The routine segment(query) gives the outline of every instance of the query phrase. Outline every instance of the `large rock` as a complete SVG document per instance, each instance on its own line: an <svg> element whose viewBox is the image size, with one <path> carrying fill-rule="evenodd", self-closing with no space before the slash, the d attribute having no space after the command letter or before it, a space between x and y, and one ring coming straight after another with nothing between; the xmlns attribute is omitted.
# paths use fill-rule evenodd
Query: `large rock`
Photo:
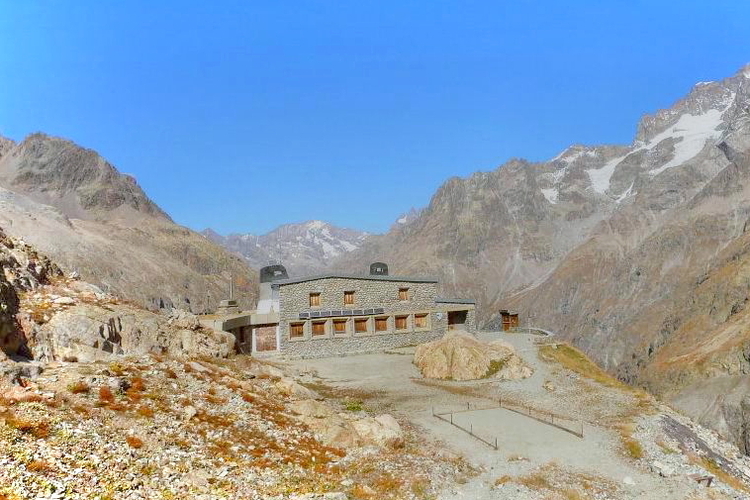
<svg viewBox="0 0 750 500"><path fill-rule="evenodd" d="M472 335L463 331L450 331L441 339L423 344L417 347L414 357L414 362L424 376L428 378L459 380L472 380L490 377L505 379L514 379L525 378L531 375L532 371L515 352L512 346L504 342L498 341L487 344L480 342Z"/></svg>
<svg viewBox="0 0 750 500"><path fill-rule="evenodd" d="M27 335L34 359L55 360L71 358L86 362L110 358L114 356L146 354L150 352L166 353L177 356L195 356L200 355L226 357L233 350L234 338L230 333L207 329L193 329L181 328L169 322L165 317L133 306L113 304L105 308L87 304L80 304L55 314L49 321L39 326L27 321L25 325L33 325Z"/></svg>
<svg viewBox="0 0 750 500"><path fill-rule="evenodd" d="M391 415L384 414L377 417L368 417L353 422L353 426L357 433L365 444L370 444L382 447L396 447L403 444L403 432L399 424Z"/></svg>

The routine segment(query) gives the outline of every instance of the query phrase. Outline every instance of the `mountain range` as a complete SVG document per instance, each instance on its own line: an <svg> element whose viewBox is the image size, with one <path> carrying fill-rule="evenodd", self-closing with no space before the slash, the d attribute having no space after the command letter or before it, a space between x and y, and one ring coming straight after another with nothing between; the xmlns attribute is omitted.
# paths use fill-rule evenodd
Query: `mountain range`
<svg viewBox="0 0 750 500"><path fill-rule="evenodd" d="M371 261L387 261L393 274L434 275L441 280L443 294L476 298L481 325L497 328L499 308L518 309L524 323L552 331L583 349L605 368L622 379L648 388L692 417L737 442L746 453L750 447L750 296L750 65L727 79L696 84L683 99L640 120L631 145L573 145L548 161L532 162L517 157L491 171L448 179L433 196L428 206L401 216L386 234L373 235L316 221L285 225L265 235L197 233L178 225L143 192L133 178L121 174L96 153L61 139L35 133L19 143L0 138L0 225L9 235L25 239L69 271L77 271L89 282L154 309L176 306L202 312L225 296L229 279L235 278L241 303L253 307L257 267L281 261L295 275L334 270L361 273Z"/></svg>
<svg viewBox="0 0 750 500"><path fill-rule="evenodd" d="M726 80L697 83L683 99L640 120L632 145L571 146L549 161L535 163L518 158L492 171L448 180L416 219L366 240L362 247L341 257L334 265L355 271L362 261L385 260L396 273L432 274L441 278L447 293L477 298L485 327L497 327L499 308L518 309L525 323L550 330L582 348L600 364L623 379L649 388L693 417L732 438L746 451L750 450L750 377L750 308L750 182L750 69L749 65Z"/></svg>
<svg viewBox="0 0 750 500"><path fill-rule="evenodd" d="M263 235L246 234L230 234L224 237L211 229L206 229L200 233L210 240L226 248L243 256L251 267L260 268L271 264L282 263L292 275L312 274L325 270L337 258L360 247L369 235L367 232L337 227L329 223L317 220L300 223L283 225Z"/></svg>

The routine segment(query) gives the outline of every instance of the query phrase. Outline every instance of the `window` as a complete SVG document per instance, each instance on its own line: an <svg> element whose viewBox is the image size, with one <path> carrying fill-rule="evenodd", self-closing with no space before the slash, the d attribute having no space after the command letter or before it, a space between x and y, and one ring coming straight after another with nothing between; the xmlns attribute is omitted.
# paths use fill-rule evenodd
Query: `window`
<svg viewBox="0 0 750 500"><path fill-rule="evenodd" d="M414 317L414 324L415 328L427 328L428 326L428 315L426 314L415 314Z"/></svg>
<svg viewBox="0 0 750 500"><path fill-rule="evenodd" d="M321 305L320 297L320 293L310 293L309 296L309 303L310 307L317 307Z"/></svg>
<svg viewBox="0 0 750 500"><path fill-rule="evenodd" d="M395 329L398 330L406 330L407 328L407 321L408 317L406 316L396 316L395 319Z"/></svg>
<svg viewBox="0 0 750 500"><path fill-rule="evenodd" d="M312 324L312 335L315 336L321 336L326 334L326 322L324 321L314 321Z"/></svg>
<svg viewBox="0 0 750 500"><path fill-rule="evenodd" d="M335 334L339 335L346 334L347 332L347 320L345 319L335 319L337 320L333 320L333 329Z"/></svg>
<svg viewBox="0 0 750 500"><path fill-rule="evenodd" d="M399 288L398 296L400 301L408 301L409 299L409 289L407 288Z"/></svg>
<svg viewBox="0 0 750 500"><path fill-rule="evenodd" d="M368 331L367 318L360 318L354 320L355 330L356 333L367 333Z"/></svg>
<svg viewBox="0 0 750 500"><path fill-rule="evenodd" d="M388 330L388 318L386 317L379 317L375 318L375 331L378 332L383 332Z"/></svg>
<svg viewBox="0 0 750 500"><path fill-rule="evenodd" d="M355 292L353 291L348 291L344 292L344 304L347 305L354 305L355 303Z"/></svg>
<svg viewBox="0 0 750 500"><path fill-rule="evenodd" d="M290 338L294 339L295 338L300 338L304 337L304 323L291 323L290 326Z"/></svg>

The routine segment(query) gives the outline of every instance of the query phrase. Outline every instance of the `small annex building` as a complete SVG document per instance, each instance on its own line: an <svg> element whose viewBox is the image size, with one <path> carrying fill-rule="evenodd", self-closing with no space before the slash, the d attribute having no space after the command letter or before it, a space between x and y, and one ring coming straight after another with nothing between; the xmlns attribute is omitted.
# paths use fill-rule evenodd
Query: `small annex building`
<svg viewBox="0 0 750 500"><path fill-rule="evenodd" d="M475 332L475 302L471 300L438 297L438 280L419 277L391 276L385 263L377 262L372 264L367 275L329 274L290 278L282 265L267 266L260 270L260 290L257 308L253 311L237 311L227 310L201 318L205 325L235 333L237 350L244 353L263 354L278 353L293 357L323 357L355 353L371 352L421 343L439 338L449 329L460 328L471 332Z"/></svg>

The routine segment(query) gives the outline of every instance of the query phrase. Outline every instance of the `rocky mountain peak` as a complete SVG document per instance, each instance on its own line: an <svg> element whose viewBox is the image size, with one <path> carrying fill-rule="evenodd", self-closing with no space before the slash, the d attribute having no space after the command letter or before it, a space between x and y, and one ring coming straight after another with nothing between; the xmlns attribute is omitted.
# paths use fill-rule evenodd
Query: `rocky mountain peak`
<svg viewBox="0 0 750 500"><path fill-rule="evenodd" d="M256 235L249 233L237 233L223 236L210 229L205 230L201 233L207 238L243 256L252 267L261 267L275 263L283 263L292 274L309 274L324 270L335 259L360 247L370 235L366 232L338 227L320 220L310 220L305 222L283 225L263 235Z"/></svg>
<svg viewBox="0 0 750 500"><path fill-rule="evenodd" d="M0 154L4 148L6 153L0 156L0 183L12 190L28 196L36 201L54 206L71 218L95 220L116 218L124 220L135 221L145 217L163 220L171 220L143 191L132 176L122 174L112 165L93 150L83 148L69 140L35 132L21 142L11 146L0 144Z"/></svg>

